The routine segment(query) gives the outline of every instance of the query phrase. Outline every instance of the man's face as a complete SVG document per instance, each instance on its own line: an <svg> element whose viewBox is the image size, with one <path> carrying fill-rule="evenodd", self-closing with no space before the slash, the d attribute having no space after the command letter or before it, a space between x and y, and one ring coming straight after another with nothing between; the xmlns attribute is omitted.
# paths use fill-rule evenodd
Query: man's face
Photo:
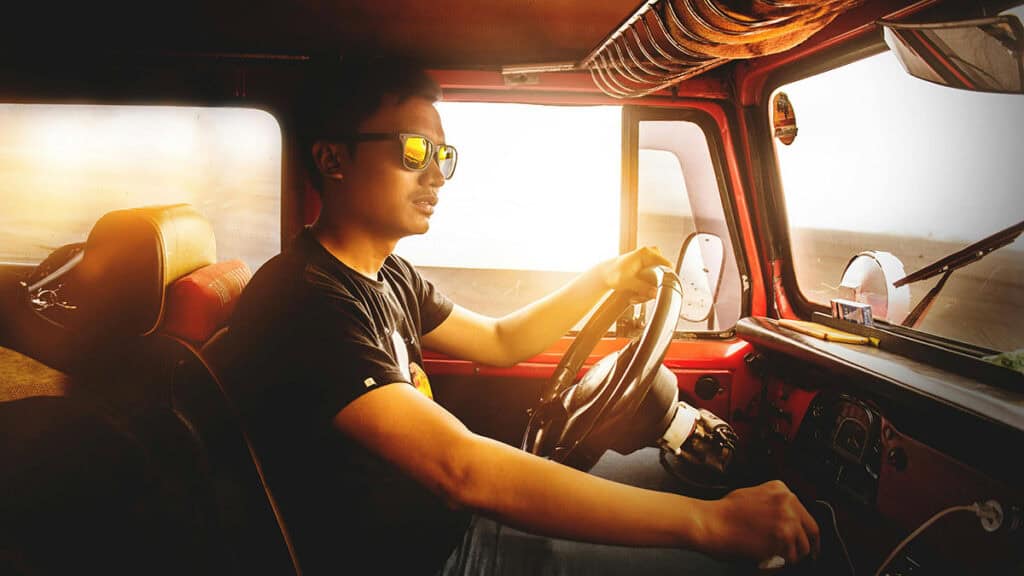
<svg viewBox="0 0 1024 576"><path fill-rule="evenodd" d="M397 137L388 140L359 142L356 146L354 155L348 156L343 163L342 194L346 195L343 203L350 214L341 215L347 222L388 239L396 240L405 236L425 233L429 227L429 220L438 201L438 189L446 182L437 163L432 158L425 171L416 172L403 168L401 146ZM360 125L360 132L403 133L422 134L436 144L445 143L445 137L438 112L428 100L417 97L408 98L400 103L391 97L386 97L380 109Z"/></svg>

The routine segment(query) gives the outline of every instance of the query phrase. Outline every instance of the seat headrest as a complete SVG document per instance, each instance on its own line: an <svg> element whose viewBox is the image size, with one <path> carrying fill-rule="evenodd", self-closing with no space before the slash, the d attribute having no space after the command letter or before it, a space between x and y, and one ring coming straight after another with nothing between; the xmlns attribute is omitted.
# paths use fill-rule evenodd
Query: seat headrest
<svg viewBox="0 0 1024 576"><path fill-rule="evenodd" d="M165 312L166 287L182 276L216 261L216 245L213 230L209 222L187 203L113 211L99 219L89 234L82 262L74 270L79 309L76 317L78 329L114 337L138 336L152 333L160 323Z"/></svg>
<svg viewBox="0 0 1024 576"><path fill-rule="evenodd" d="M167 297L165 314L161 331L200 347L221 327L227 323L238 299L252 274L245 262L235 259L205 266L179 279L170 286Z"/></svg>

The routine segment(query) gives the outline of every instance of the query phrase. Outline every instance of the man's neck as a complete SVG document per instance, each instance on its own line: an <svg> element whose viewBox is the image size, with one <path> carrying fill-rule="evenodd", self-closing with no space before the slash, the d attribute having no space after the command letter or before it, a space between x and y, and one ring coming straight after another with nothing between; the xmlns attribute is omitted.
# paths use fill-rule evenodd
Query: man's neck
<svg viewBox="0 0 1024 576"><path fill-rule="evenodd" d="M331 227L318 220L312 227L312 232L319 243L336 258L350 268L371 279L377 279L379 271L387 257L393 252L398 240L389 240L365 233L356 226Z"/></svg>

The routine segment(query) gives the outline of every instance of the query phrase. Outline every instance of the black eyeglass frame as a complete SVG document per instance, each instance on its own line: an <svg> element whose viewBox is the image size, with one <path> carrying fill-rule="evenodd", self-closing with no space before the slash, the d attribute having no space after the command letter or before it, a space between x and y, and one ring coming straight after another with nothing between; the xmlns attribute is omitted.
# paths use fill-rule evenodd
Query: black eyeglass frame
<svg viewBox="0 0 1024 576"><path fill-rule="evenodd" d="M458 159L458 152L455 147L447 144L442 145L452 152L451 161L451 169L449 174L445 174L442 163L438 156L441 147L435 143L423 134L402 132L361 132L350 136L347 140L352 143L371 141L385 141L397 138L401 146L402 165L405 169L415 172L422 172L427 169L431 161L436 161L446 181L451 179L454 175ZM423 138L427 145L426 160L421 167L411 166L407 161L404 149L406 141L412 137Z"/></svg>

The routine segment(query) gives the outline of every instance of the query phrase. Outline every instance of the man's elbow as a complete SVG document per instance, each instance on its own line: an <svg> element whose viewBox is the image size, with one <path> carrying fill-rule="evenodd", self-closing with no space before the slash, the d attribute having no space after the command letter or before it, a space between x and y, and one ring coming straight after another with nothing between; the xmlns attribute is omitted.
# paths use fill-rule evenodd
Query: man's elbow
<svg viewBox="0 0 1024 576"><path fill-rule="evenodd" d="M512 332L508 327L509 320L505 317L496 321L494 325L494 344L492 347L492 353L488 363L496 367L503 368L509 368L514 366L523 359L518 351L518 347Z"/></svg>
<svg viewBox="0 0 1024 576"><path fill-rule="evenodd" d="M488 492L486 478L485 448L481 446L480 438L472 437L452 447L443 465L442 479L438 487L440 495L448 507L457 510L479 510L486 507L484 495Z"/></svg>

